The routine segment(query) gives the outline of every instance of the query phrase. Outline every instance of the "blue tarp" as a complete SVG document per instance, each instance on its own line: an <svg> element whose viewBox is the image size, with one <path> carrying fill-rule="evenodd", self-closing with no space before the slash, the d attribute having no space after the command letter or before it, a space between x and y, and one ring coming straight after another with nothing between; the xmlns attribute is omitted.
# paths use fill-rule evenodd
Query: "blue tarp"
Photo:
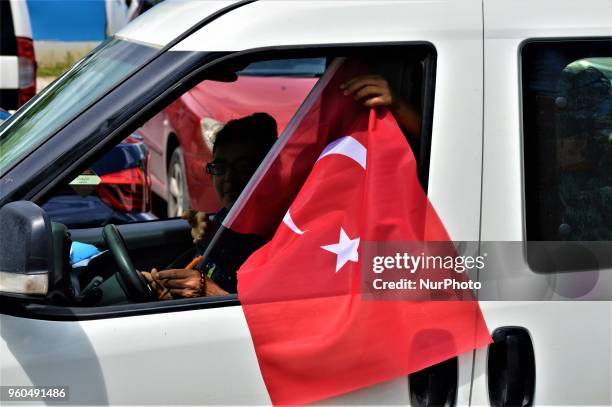
<svg viewBox="0 0 612 407"><path fill-rule="evenodd" d="M105 8L105 0L27 0L33 35L33 39L49 41L100 41L105 39L105 27L106 23Z"/></svg>

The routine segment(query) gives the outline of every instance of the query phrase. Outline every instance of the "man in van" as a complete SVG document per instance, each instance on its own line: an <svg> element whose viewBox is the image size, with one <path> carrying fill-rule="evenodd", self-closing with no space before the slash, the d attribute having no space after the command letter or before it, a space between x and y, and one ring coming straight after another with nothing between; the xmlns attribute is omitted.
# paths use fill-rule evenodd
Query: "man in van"
<svg viewBox="0 0 612 407"><path fill-rule="evenodd" d="M276 122L273 131L267 121L275 119L264 113L257 113L251 116L231 121L218 133L213 150L213 161L207 165L207 172L212 176L216 191L223 205L222 209L212 216L193 210L188 210L182 215L192 226L191 234L196 245L209 241L217 228L211 227L213 223L220 224L231 207L240 194L276 139ZM198 259L184 268L163 270L159 272L155 269L144 275L156 291L160 300L181 297L217 296L236 292L236 269L218 264L214 259ZM416 138L420 135L420 115L410 104L393 92L389 83L383 76L375 74L357 76L342 84L340 88L344 95L369 108L381 106L388 108L404 132ZM250 253L263 244L263 241L258 244L253 244ZM232 174L230 178L226 171L231 169Z"/></svg>

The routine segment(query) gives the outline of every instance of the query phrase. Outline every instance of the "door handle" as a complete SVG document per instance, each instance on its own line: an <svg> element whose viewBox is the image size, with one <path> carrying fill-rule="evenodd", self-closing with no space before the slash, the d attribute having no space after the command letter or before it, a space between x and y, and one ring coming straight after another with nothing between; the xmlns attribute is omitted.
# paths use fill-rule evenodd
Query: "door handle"
<svg viewBox="0 0 612 407"><path fill-rule="evenodd" d="M434 406L453 407L456 403L458 375L458 360L456 357L434 365L410 375L409 379L409 383L411 406Z"/></svg>
<svg viewBox="0 0 612 407"><path fill-rule="evenodd" d="M499 327L492 334L493 343L489 345L487 369L489 398L491 406L516 406L527 407L533 405L535 388L535 361L533 345L528 331L522 327Z"/></svg>

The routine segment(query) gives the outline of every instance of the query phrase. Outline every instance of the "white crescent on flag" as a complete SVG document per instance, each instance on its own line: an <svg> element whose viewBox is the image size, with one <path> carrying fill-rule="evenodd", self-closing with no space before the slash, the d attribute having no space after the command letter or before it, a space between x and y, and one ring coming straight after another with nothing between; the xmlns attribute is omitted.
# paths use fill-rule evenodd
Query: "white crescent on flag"
<svg viewBox="0 0 612 407"><path fill-rule="evenodd" d="M283 221L291 230L297 234L302 235L304 232L296 226L291 216L289 211L288 210L283 219Z"/></svg>
<svg viewBox="0 0 612 407"><path fill-rule="evenodd" d="M336 154L343 155L352 159L360 165L365 171L366 167L366 161L367 151L364 146L351 136L344 136L327 145L319 157L317 161L328 155Z"/></svg>
<svg viewBox="0 0 612 407"><path fill-rule="evenodd" d="M367 150L364 146L351 136L344 136L327 145L317 160L317 161L326 156L334 154L343 155L353 160L361 166L365 171L366 167L366 162ZM283 219L283 222L295 233L301 235L304 233L295 223L292 218L288 210Z"/></svg>

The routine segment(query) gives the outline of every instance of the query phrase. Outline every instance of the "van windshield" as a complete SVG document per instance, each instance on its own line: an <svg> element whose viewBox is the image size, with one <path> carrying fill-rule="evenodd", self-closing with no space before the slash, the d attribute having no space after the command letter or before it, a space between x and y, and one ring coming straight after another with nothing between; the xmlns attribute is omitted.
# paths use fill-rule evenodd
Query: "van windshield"
<svg viewBox="0 0 612 407"><path fill-rule="evenodd" d="M113 87L146 63L158 50L152 47L117 39L111 39L100 46L48 87L37 97L0 126L0 175L3 175L51 136Z"/></svg>

